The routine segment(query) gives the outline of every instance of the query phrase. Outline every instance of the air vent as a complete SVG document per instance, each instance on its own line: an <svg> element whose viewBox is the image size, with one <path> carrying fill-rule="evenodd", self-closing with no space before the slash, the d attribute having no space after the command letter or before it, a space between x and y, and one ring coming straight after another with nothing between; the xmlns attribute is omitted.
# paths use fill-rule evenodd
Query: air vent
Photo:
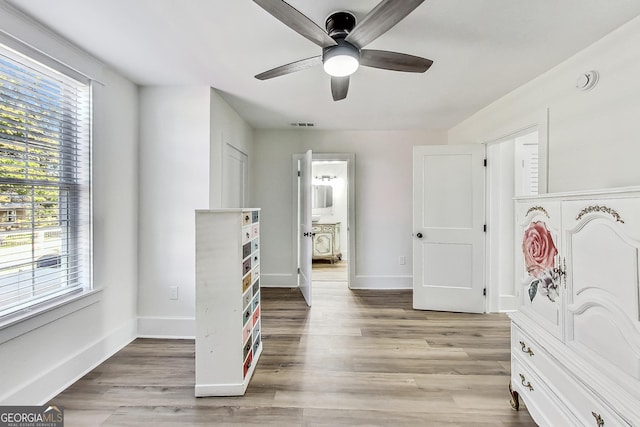
<svg viewBox="0 0 640 427"><path fill-rule="evenodd" d="M299 122L295 123L291 123L290 125L293 127L314 127L315 125L315 123L307 122Z"/></svg>

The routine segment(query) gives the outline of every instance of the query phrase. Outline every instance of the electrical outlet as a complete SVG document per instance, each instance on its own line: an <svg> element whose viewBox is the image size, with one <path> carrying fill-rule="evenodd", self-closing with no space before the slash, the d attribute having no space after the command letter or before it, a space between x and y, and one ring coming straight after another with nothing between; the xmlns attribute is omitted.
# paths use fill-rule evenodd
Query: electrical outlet
<svg viewBox="0 0 640 427"><path fill-rule="evenodd" d="M173 300L178 300L178 286L172 286L169 288L170 292L170 299Z"/></svg>
<svg viewBox="0 0 640 427"><path fill-rule="evenodd" d="M399 264L401 265L405 265L406 263L406 257L404 256L400 256L399 259Z"/></svg>

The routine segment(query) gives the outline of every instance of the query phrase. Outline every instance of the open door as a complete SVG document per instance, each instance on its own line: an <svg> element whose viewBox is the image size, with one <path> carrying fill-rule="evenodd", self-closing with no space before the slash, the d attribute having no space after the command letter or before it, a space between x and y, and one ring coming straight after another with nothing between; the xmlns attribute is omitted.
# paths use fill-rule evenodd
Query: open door
<svg viewBox="0 0 640 427"><path fill-rule="evenodd" d="M484 275L485 251L484 220L485 216L484 199L485 179L484 156L485 147L481 144L466 145L416 146L413 153L413 224L414 228L413 261L414 268L413 285L413 305L414 309L483 313L485 309Z"/></svg>
<svg viewBox="0 0 640 427"><path fill-rule="evenodd" d="M298 209L299 215L299 257L298 261L299 269L299 287L308 305L311 306L312 299L312 241L313 237L312 228L312 196L311 192L312 178L312 152L310 149L298 163L298 178L299 205Z"/></svg>

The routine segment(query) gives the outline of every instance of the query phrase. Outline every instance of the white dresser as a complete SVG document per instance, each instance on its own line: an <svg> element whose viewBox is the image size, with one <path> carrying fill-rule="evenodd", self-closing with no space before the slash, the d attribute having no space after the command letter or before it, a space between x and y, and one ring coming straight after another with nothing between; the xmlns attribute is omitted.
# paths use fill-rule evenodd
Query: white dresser
<svg viewBox="0 0 640 427"><path fill-rule="evenodd" d="M511 371L512 405L517 410L520 398L524 401L533 419L541 426L640 426L640 187L579 194L560 194L516 199L516 269L519 303L519 310L511 314Z"/></svg>
<svg viewBox="0 0 640 427"><path fill-rule="evenodd" d="M335 223L313 223L312 228L313 235L312 252L312 260L328 260L332 263L342 259L342 253L340 247L340 231L341 225L340 221Z"/></svg>
<svg viewBox="0 0 640 427"><path fill-rule="evenodd" d="M221 396L244 395L262 350L260 308L260 238L259 209L196 210L196 311L195 396Z"/></svg>

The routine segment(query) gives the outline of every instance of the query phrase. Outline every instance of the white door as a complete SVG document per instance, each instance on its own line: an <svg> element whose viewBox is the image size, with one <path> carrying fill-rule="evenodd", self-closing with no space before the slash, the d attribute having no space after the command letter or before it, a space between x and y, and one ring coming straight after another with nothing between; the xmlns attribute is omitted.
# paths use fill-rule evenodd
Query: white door
<svg viewBox="0 0 640 427"><path fill-rule="evenodd" d="M246 207L247 197L248 175L248 155L228 143L223 145L223 165L222 206L226 208L235 208Z"/></svg>
<svg viewBox="0 0 640 427"><path fill-rule="evenodd" d="M484 144L469 145L415 146L413 154L413 187L414 191L413 210L413 263L414 267L413 284L413 309L483 313L485 310L484 281L484 220L485 216L484 199L485 176L484 159Z"/></svg>
<svg viewBox="0 0 640 427"><path fill-rule="evenodd" d="M312 271L312 201L311 197L312 173L312 151L308 150L298 164L299 177L298 181L299 201L299 286L308 306L311 306L312 281L311 277Z"/></svg>

